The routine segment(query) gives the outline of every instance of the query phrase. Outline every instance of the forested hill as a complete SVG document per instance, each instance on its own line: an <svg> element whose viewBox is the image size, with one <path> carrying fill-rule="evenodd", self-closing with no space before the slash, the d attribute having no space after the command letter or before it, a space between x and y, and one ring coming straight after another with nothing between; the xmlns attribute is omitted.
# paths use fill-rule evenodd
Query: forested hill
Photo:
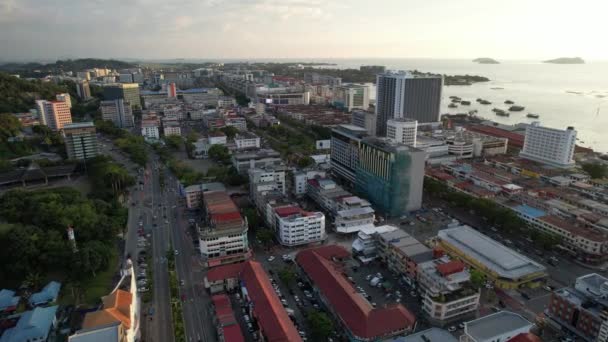
<svg viewBox="0 0 608 342"><path fill-rule="evenodd" d="M55 95L58 93L68 92L68 87L62 85L58 85L52 82L44 82L40 80L26 80L18 78L2 72L0 72L0 113L9 112L25 112L34 107L35 100L40 99L45 99L50 100L55 99Z"/></svg>
<svg viewBox="0 0 608 342"><path fill-rule="evenodd" d="M9 63L0 65L0 71L19 74L23 77L43 77L50 74L59 74L63 72L71 71L74 72L92 68L122 69L136 67L137 65L133 63L110 59L105 59L86 58L82 59L77 59L59 60L54 63L45 64L37 63Z"/></svg>

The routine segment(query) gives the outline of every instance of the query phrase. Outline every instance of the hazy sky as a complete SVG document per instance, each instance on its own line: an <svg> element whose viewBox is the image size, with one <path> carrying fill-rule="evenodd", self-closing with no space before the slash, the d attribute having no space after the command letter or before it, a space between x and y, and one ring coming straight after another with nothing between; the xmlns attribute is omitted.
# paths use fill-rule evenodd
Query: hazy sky
<svg viewBox="0 0 608 342"><path fill-rule="evenodd" d="M67 0L0 0L0 60L70 57L195 58L294 58L403 57L470 58L486 56L502 59L539 59L563 56L580 56L586 59L608 59L607 27L605 21L608 10L608 0L379 0Z"/></svg>

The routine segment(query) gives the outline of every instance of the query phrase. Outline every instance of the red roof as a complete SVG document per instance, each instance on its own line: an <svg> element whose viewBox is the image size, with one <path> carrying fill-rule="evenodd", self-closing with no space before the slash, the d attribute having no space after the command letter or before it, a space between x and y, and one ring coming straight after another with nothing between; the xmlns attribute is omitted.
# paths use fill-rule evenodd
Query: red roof
<svg viewBox="0 0 608 342"><path fill-rule="evenodd" d="M222 330L226 342L243 342L244 338L239 325L233 313L229 297L223 293L219 295L215 295L211 298L215 308L215 314L221 326L218 328Z"/></svg>
<svg viewBox="0 0 608 342"><path fill-rule="evenodd" d="M507 341L510 342L542 342L542 340L537 336L531 333L521 333Z"/></svg>
<svg viewBox="0 0 608 342"><path fill-rule="evenodd" d="M436 268L438 272L440 272L444 277L452 274L460 272L464 270L465 264L462 262L458 260L453 260L446 263L438 265Z"/></svg>
<svg viewBox="0 0 608 342"><path fill-rule="evenodd" d="M244 342L245 340L242 333L239 325L237 324L232 324L234 325L230 325L223 328L224 337L224 341L227 342Z"/></svg>
<svg viewBox="0 0 608 342"><path fill-rule="evenodd" d="M291 205L291 206L280 207L276 208L275 209L276 214L280 216L281 217L285 217L293 215L302 213L302 209L300 207Z"/></svg>
<svg viewBox="0 0 608 342"><path fill-rule="evenodd" d="M231 221L242 220L242 218L239 212L227 212L229 213L212 214L211 216L211 220L216 223L227 222Z"/></svg>
<svg viewBox="0 0 608 342"><path fill-rule="evenodd" d="M276 294L265 271L261 263L254 261L246 261L240 277L246 288L250 300L252 301L254 314L258 321L261 330L268 342L286 342L303 341Z"/></svg>
<svg viewBox="0 0 608 342"><path fill-rule="evenodd" d="M217 267L209 269L206 276L207 280L211 282L217 281L234 278L238 278L238 275L242 270L244 266L244 263L238 263L234 264L230 264Z"/></svg>
<svg viewBox="0 0 608 342"><path fill-rule="evenodd" d="M333 257L341 258L350 254L342 246L330 245L321 247L304 250L298 253L296 260L330 304L343 322L355 337L361 339L377 339L401 333L412 328L415 322L415 316L401 304L378 308L373 308L371 304L358 293L338 268L337 264L332 261Z"/></svg>

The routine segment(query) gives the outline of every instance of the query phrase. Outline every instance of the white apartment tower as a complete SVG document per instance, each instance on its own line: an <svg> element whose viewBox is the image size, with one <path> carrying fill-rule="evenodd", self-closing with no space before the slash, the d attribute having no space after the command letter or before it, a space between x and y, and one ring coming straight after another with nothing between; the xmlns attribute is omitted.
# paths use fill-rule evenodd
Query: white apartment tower
<svg viewBox="0 0 608 342"><path fill-rule="evenodd" d="M526 128L524 146L520 154L521 157L527 159L562 168L569 168L575 165L573 158L576 140L577 131L572 127L568 127L563 130L540 126L540 122L534 122Z"/></svg>
<svg viewBox="0 0 608 342"><path fill-rule="evenodd" d="M409 146L416 147L417 121L405 118L395 118L387 121L387 137L388 139L398 143L402 143Z"/></svg>

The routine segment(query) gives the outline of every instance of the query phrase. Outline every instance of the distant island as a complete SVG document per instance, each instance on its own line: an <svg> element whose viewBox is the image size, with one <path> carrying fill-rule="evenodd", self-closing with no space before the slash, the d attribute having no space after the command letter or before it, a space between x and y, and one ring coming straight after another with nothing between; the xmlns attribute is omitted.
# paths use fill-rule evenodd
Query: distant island
<svg viewBox="0 0 608 342"><path fill-rule="evenodd" d="M582 58L578 57L562 57L560 58L559 58L543 61L543 63L562 64L585 64L585 62Z"/></svg>
<svg viewBox="0 0 608 342"><path fill-rule="evenodd" d="M480 57L482 58L477 58L472 61L481 64L500 64L500 62L494 59L486 57Z"/></svg>

